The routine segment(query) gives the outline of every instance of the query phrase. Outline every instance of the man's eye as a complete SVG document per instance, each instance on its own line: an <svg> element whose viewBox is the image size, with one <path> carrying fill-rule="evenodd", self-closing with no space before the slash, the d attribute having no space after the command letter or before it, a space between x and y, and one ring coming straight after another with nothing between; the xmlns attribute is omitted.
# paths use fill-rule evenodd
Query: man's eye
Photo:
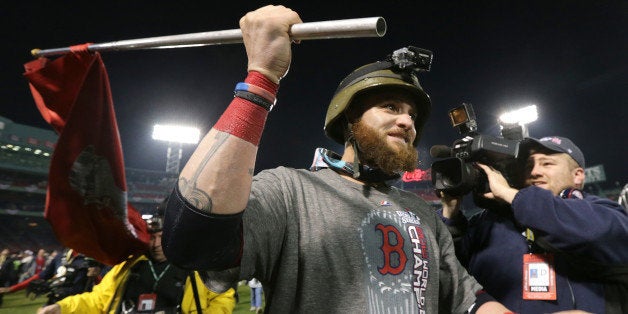
<svg viewBox="0 0 628 314"><path fill-rule="evenodd" d="M398 111L397 107L391 104L386 104L388 105L384 105L384 108L391 111L395 112Z"/></svg>

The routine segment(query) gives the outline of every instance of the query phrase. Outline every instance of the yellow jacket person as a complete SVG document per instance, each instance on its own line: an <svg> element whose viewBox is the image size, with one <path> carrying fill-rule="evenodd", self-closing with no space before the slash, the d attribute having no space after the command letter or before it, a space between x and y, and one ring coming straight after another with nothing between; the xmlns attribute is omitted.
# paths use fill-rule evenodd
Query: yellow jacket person
<svg viewBox="0 0 628 314"><path fill-rule="evenodd" d="M221 285L213 284L209 286L224 287L219 292L209 290L197 272L193 272L179 268L167 261L161 247L161 221L155 226L150 225L153 221L148 221L151 234L149 254L130 258L122 263L116 265L105 275L100 283L94 286L92 291L68 297L54 304L39 309L38 314L85 313L199 313L232 313L235 306L234 290L227 281ZM212 278L202 278L207 281L221 280ZM198 297L199 306L196 305L195 290ZM194 283L189 279L193 273Z"/></svg>

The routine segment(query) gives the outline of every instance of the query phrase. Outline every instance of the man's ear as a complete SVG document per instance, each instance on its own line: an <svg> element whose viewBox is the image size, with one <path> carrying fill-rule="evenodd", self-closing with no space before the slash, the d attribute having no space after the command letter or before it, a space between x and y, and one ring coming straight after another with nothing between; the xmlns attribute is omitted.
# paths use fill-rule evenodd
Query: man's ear
<svg viewBox="0 0 628 314"><path fill-rule="evenodd" d="M582 189L584 185L585 179L585 172L583 168L579 167L572 170L573 178L574 185L579 189Z"/></svg>

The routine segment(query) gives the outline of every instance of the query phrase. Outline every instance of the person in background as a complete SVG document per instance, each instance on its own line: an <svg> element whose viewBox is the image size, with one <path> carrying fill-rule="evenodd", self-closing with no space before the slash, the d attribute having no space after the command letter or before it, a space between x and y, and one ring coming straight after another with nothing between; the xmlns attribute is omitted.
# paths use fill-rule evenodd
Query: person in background
<svg viewBox="0 0 628 314"><path fill-rule="evenodd" d="M390 186L387 181L398 178L401 171L414 169L418 163L416 144L431 107L429 98L418 83L417 72L426 67L425 51L414 47L403 48L381 62L376 62L356 70L341 83L329 107L325 128L326 134L345 147L342 156L320 148L312 171L282 167L263 171L253 176L258 147L266 119L275 102L280 80L286 74L291 62L290 26L302 21L297 13L283 6L266 6L247 14L239 21L248 58L248 75L244 82L236 84L235 96L227 109L201 142L181 173L166 210L164 234L166 255L174 264L191 269L234 271L242 279L258 278L262 283L266 298L265 313L360 313L364 312L453 313L497 311L503 313L508 310L491 299L457 261L450 233L429 205L416 195ZM300 124L303 116L293 116L293 124Z"/></svg>
<svg viewBox="0 0 628 314"><path fill-rule="evenodd" d="M21 276L21 281L25 280L36 274L38 274L44 269L46 262L46 251L43 249L39 249L36 255L27 262L21 261L23 262L22 267L23 272Z"/></svg>
<svg viewBox="0 0 628 314"><path fill-rule="evenodd" d="M35 272L31 272L31 267L33 264L34 260L33 251L29 250L24 250L22 253L22 257L20 261L19 272L19 276L18 283L23 281L28 278L35 274L33 273Z"/></svg>
<svg viewBox="0 0 628 314"><path fill-rule="evenodd" d="M12 262L10 258L10 251L7 247L0 252L0 289L5 287L10 286L10 273L12 269ZM0 308L3 303L3 298L4 294L0 292Z"/></svg>
<svg viewBox="0 0 628 314"><path fill-rule="evenodd" d="M169 263L163 253L161 242L162 230L162 217L159 213L147 220L148 229L151 234L149 250L144 255L132 256L126 261L116 265L109 270L100 283L94 286L93 291L67 297L53 304L40 308L37 314L64 313L200 313L231 313L235 307L234 292L227 284L224 291L217 292L207 289L203 283L204 280L208 282L212 280L206 277L201 278L197 272L186 271Z"/></svg>
<svg viewBox="0 0 628 314"><path fill-rule="evenodd" d="M252 279L248 281L248 285L250 288L250 300L251 306L250 311L259 312L262 310L262 284L256 278L252 278Z"/></svg>
<svg viewBox="0 0 628 314"><path fill-rule="evenodd" d="M478 165L487 175L491 191L482 196L497 203L467 221L461 213L461 198L442 194L443 218L457 236L456 251L461 261L492 296L517 313L544 313L572 310L580 310L595 313L628 313L628 215L619 204L611 200L582 192L585 179L585 159L581 150L569 139L558 136L551 136L538 139L526 138L519 145L520 162L526 166L520 168L525 181L521 189L512 187L501 173L486 165Z"/></svg>
<svg viewBox="0 0 628 314"><path fill-rule="evenodd" d="M47 260L46 255L46 251L43 249L39 249L37 254L35 258L35 261L33 267L33 274L38 274L45 268Z"/></svg>
<svg viewBox="0 0 628 314"><path fill-rule="evenodd" d="M57 250L53 250L47 257L46 262L46 266L51 263L54 259L59 253L59 251Z"/></svg>
<svg viewBox="0 0 628 314"><path fill-rule="evenodd" d="M623 207L626 212L628 212L628 182L622 189L618 197L618 203Z"/></svg>

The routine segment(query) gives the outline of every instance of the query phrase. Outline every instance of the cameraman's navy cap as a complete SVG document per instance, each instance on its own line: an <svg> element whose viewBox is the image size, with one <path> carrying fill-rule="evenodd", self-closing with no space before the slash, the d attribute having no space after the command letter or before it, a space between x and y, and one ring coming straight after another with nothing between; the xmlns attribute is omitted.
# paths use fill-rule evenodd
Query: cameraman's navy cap
<svg viewBox="0 0 628 314"><path fill-rule="evenodd" d="M551 136L547 137L544 137L540 139L529 138L525 138L520 144L523 152L528 155L531 148L531 145L535 144L550 150L551 151L559 153L564 153L568 154L571 158L575 160L578 165L583 168L585 167L585 160L584 156L582 152L572 141L567 138L556 136Z"/></svg>

